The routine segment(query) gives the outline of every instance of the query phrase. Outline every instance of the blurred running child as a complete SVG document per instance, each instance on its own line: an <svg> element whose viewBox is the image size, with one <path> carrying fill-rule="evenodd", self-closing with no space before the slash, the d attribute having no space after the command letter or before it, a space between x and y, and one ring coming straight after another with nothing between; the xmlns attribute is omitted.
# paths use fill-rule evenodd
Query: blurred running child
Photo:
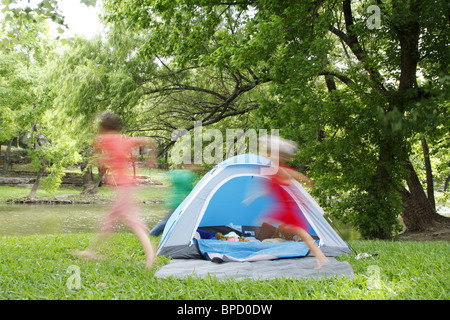
<svg viewBox="0 0 450 320"><path fill-rule="evenodd" d="M262 215L262 219L276 222L281 224L278 228L280 231L299 236L303 242L307 245L316 258L316 264L315 269L318 269L329 261L317 245L311 235L306 231L308 228L308 223L304 217L299 213L299 209L294 200L289 194L287 190L292 184L291 178L293 178L303 184L311 185L312 181L304 175L289 167L285 163L295 154L297 147L293 142L274 136L260 138L260 143L267 143L268 151L270 151L270 157L272 169L270 174L266 174L264 190L262 194L254 195L243 201L247 204L263 194L268 193L275 197L274 205L267 212ZM269 147L274 145L278 146L278 153Z"/></svg>
<svg viewBox="0 0 450 320"><path fill-rule="evenodd" d="M103 219L99 234L87 250L75 252L77 256L90 260L94 260L98 259L98 250L100 245L114 232L114 228L121 222L131 230L138 238L143 247L146 258L146 269L150 270L155 258L155 252L152 244L148 236L148 229L145 223L141 220L138 205L133 199L136 189L136 182L129 170L130 157L132 156L133 147L144 146L151 149L151 156L148 162L149 167L156 167L156 144L152 139L143 137L135 138L131 138L120 134L121 128L121 122L119 117L111 113L107 113L102 116L99 128L99 133L94 142L94 149L97 156L95 159L99 165L109 170L111 179L106 183L116 186L117 196L111 211L107 216Z"/></svg>
<svg viewBox="0 0 450 320"><path fill-rule="evenodd" d="M168 176L168 180L171 184L171 189L165 201L165 205L170 214L163 219L151 230L150 235L155 236L159 236L164 230L164 228L170 216L173 212L192 190L199 176L196 174L197 166L190 164L185 164L183 169L177 169L169 171L167 175Z"/></svg>

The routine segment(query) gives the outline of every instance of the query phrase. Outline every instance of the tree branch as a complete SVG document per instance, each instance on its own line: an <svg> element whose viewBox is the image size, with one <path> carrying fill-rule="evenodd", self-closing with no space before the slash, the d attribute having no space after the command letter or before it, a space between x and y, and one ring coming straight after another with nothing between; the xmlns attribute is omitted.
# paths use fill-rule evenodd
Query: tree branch
<svg viewBox="0 0 450 320"><path fill-rule="evenodd" d="M171 92L175 91L179 91L188 90L207 93L212 95L222 100L227 100L227 97L224 96L219 93L216 92L208 89L186 85L181 85L180 83L180 85L173 87L167 87L159 88L148 91L144 91L144 94L148 95L156 93L161 93L167 91Z"/></svg>
<svg viewBox="0 0 450 320"><path fill-rule="evenodd" d="M319 75L328 76L332 76L337 78L341 81L347 85L352 84L354 84L354 82L349 78L343 75L337 73L325 71L321 71L319 74Z"/></svg>
<svg viewBox="0 0 450 320"><path fill-rule="evenodd" d="M343 7L344 19L347 32L346 33L332 25L329 26L329 30L345 43L348 44L347 45L358 60L362 63L364 68L368 73L373 82L375 83L383 94L387 93L386 89L383 85L381 76L378 70L368 65L365 60L366 56L366 52L362 48L355 33L354 33L352 29L353 25L353 17L351 7L351 0L343 0Z"/></svg>

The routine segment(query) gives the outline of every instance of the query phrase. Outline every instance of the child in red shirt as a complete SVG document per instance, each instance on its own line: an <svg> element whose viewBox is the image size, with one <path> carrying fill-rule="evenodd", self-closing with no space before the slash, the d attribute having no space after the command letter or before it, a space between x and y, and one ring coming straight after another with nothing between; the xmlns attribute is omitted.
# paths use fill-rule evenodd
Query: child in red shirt
<svg viewBox="0 0 450 320"><path fill-rule="evenodd" d="M280 223L279 230L290 234L299 236L308 247L314 255L316 259L316 264L315 269L318 269L329 261L317 245L311 235L307 232L308 226L306 219L299 213L299 209L294 200L290 195L288 190L292 183L292 178L304 184L311 185L312 181L302 174L284 164L295 152L297 148L293 143L284 139L273 136L260 138L262 143L267 143L268 151L270 151L271 169L264 174L266 177L264 185L265 189L261 194L254 195L243 201L247 204L254 200L255 198L267 193L273 196L275 200L273 205L267 212L263 213L260 219ZM275 144L278 150L271 149Z"/></svg>
<svg viewBox="0 0 450 320"><path fill-rule="evenodd" d="M110 213L103 219L99 237L95 241L87 250L78 252L77 255L88 259L97 259L95 252L99 244L108 236L114 232L114 227L119 223L124 223L139 239L143 247L146 257L146 269L151 269L155 256L154 248L150 241L148 234L149 230L140 217L137 204L133 200L133 196L135 189L136 181L129 172L129 164L131 160L132 152L133 148L142 145L152 148L153 153L149 167L155 167L155 145L154 141L148 138L132 138L124 136L120 134L120 120L116 115L110 114L106 114L102 119L99 130L100 135L94 140L94 148L98 156L96 160L100 166L109 171L111 177L107 183L117 186L117 198Z"/></svg>

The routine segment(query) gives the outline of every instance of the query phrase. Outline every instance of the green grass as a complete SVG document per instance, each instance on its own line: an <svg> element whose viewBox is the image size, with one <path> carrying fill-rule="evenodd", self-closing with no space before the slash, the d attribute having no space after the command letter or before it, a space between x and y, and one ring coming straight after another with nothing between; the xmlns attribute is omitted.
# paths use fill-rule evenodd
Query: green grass
<svg viewBox="0 0 450 320"><path fill-rule="evenodd" d="M144 185L139 187L136 195L138 200L142 201L153 200L159 200L164 199L169 187L165 185ZM79 196L82 190L82 187L59 187L55 193L50 193L41 188L38 189L36 196L38 198L51 198L66 194L74 194L68 199L81 200L87 200L87 198ZM30 189L26 188L5 186L0 186L0 203L5 202L9 199L20 198L27 197L30 193ZM112 200L114 196L114 189L109 187L100 187L98 190L98 195L90 200L107 201Z"/></svg>
<svg viewBox="0 0 450 320"><path fill-rule="evenodd" d="M138 189L137 196L140 201L154 200L159 200L164 199L170 184L167 180L166 173L167 171L159 169L137 168L136 173L137 175L146 176L152 180L161 183L161 185L141 185ZM74 199L86 200L86 198L76 196L82 192L83 187L60 187L53 193L47 192L41 185L38 189L36 196L38 198L51 198L66 194L72 194L76 195L70 198ZM5 202L9 199L26 197L30 195L31 188L0 186L0 203ZM100 187L98 190L98 195L92 200L106 201L111 200L114 196L114 188L108 187ZM80 169L77 167L67 168L66 172L78 173L81 174ZM21 170L28 169L25 165L20 165Z"/></svg>
<svg viewBox="0 0 450 320"><path fill-rule="evenodd" d="M27 197L30 193L30 188L15 187L5 186L0 186L0 202L4 202L8 199L17 198ZM82 189L81 187L79 188L75 187L69 188L64 188L60 187L54 194L47 192L43 188L39 188L36 195L38 197L44 198L51 197L58 195L70 193L80 193Z"/></svg>
<svg viewBox="0 0 450 320"><path fill-rule="evenodd" d="M114 242L104 261L98 262L85 262L73 257L70 252L74 249L85 249L93 235L86 234L43 235L20 237L0 237L0 299L119 299L214 300L231 299L248 300L285 299L289 300L306 299L389 299L402 300L419 299L448 300L450 296L450 244L445 242L400 242L378 241L352 241L351 246L359 252L379 252L379 256L358 260L352 254L337 258L352 265L355 275L353 279L345 278L336 278L317 280L298 280L284 279L259 281L245 280L217 280L212 277L205 279L189 278L185 280L155 278L154 272L169 261L166 257L159 257L155 266L151 272L144 272L144 258L141 246L135 236L129 233L120 233L115 235ZM78 267L79 269L80 288L76 288L73 281ZM156 243L158 239L151 238Z"/></svg>

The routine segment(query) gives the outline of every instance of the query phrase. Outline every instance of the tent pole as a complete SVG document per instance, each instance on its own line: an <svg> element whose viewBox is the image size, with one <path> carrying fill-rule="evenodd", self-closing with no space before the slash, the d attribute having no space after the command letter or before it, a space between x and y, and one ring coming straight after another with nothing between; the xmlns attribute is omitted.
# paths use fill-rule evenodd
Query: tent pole
<svg viewBox="0 0 450 320"><path fill-rule="evenodd" d="M337 231L341 237L349 247L355 255L356 254L357 254L356 250L354 250L354 249L348 242L337 227L328 216L325 216L325 217L334 227Z"/></svg>

